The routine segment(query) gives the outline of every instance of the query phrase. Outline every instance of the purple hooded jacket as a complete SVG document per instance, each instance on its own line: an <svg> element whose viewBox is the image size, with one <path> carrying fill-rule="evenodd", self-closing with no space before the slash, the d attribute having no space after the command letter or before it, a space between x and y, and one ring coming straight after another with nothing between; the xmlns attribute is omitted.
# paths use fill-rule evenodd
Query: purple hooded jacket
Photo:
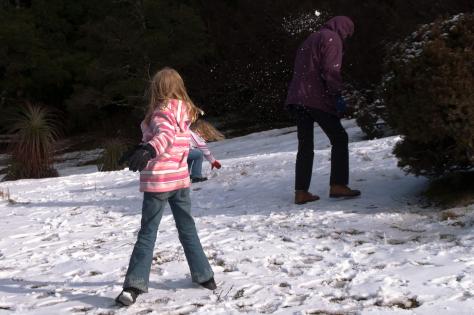
<svg viewBox="0 0 474 315"><path fill-rule="evenodd" d="M315 108L333 114L337 114L336 105L337 96L340 95L342 88L342 80L341 73L343 50L343 41L354 33L354 25L350 18L343 16L336 16L328 21L319 31L312 34L307 38L299 48L297 52L292 80L290 84L285 106L294 105L303 105L310 108Z"/></svg>

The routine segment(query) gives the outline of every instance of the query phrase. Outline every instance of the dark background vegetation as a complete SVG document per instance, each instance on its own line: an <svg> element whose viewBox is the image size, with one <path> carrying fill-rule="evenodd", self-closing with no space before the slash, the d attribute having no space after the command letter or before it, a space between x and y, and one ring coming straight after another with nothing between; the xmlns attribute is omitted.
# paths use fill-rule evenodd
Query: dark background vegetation
<svg viewBox="0 0 474 315"><path fill-rule="evenodd" d="M346 80L357 89L364 89L380 82L386 44L402 39L420 24L430 22L440 16L473 11L473 0L317 0L311 1L275 0L80 0L0 0L0 95L1 127L6 130L5 118L12 109L27 102L44 105L55 110L61 118L65 136L72 136L87 133L109 138L116 137L138 138L138 124L143 115L148 81L155 71L164 66L172 66L181 72L193 99L223 131L231 135L291 124L282 107L291 73L295 50L300 42L308 35L309 30L291 36L283 27L283 20L319 10L325 16L348 15L355 21L356 33L347 46L344 75Z"/></svg>

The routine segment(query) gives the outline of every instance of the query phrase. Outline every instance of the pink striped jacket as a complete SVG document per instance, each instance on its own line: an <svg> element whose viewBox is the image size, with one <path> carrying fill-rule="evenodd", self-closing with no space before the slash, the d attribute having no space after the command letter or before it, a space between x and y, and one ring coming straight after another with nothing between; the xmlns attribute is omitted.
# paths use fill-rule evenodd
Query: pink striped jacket
<svg viewBox="0 0 474 315"><path fill-rule="evenodd" d="M190 132L191 134L191 149L197 149L201 151L206 159L207 160L212 164L212 163L216 161L216 160L209 149L204 139L196 133L191 130Z"/></svg>
<svg viewBox="0 0 474 315"><path fill-rule="evenodd" d="M187 104L180 100L173 99L168 101L167 107L154 111L151 121L149 125L142 121L141 126L143 136L142 142L151 144L157 153L156 158L149 161L146 167L140 174L140 191L145 192L167 192L189 187L190 183L187 162L187 158L189 153L190 139L189 119L187 113Z"/></svg>

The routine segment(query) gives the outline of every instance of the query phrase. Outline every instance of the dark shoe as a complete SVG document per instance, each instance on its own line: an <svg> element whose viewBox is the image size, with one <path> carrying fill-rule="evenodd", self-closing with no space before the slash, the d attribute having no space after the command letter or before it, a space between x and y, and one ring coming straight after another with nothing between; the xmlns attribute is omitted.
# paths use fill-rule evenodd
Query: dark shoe
<svg viewBox="0 0 474 315"><path fill-rule="evenodd" d="M211 279L205 282L199 284L203 287L210 290L214 290L217 289L217 286L215 281L214 278L211 278Z"/></svg>
<svg viewBox="0 0 474 315"><path fill-rule="evenodd" d="M306 191L300 190L296 190L295 193L295 204L301 205L306 203L316 201L320 199L320 197L316 195L314 195Z"/></svg>
<svg viewBox="0 0 474 315"><path fill-rule="evenodd" d="M361 195L361 192L358 190L353 190L348 187L349 186L343 185L332 185L330 188L330 198L352 198L357 197Z"/></svg>
<svg viewBox="0 0 474 315"><path fill-rule="evenodd" d="M117 303L123 306L129 306L135 303L138 296L141 292L140 290L133 288L125 288L119 295L115 300L116 302Z"/></svg>
<svg viewBox="0 0 474 315"><path fill-rule="evenodd" d="M209 179L206 177L191 177L191 181L192 183L196 183L206 181Z"/></svg>

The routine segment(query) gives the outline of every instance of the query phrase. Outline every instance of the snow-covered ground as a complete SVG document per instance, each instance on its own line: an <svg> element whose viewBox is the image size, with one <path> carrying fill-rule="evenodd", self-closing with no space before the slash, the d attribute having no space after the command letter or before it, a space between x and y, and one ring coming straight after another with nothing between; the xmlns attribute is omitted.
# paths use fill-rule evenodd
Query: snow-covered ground
<svg viewBox="0 0 474 315"><path fill-rule="evenodd" d="M330 149L326 137L316 130L316 152L311 191L322 196L321 201L301 206L293 205L293 184L296 143L295 128L268 131L212 144L211 148L224 165L220 171L211 171L205 165L210 181L192 185L193 209L202 243L214 269L219 287L214 293L192 284L171 214L168 209L163 218L156 246L149 293L140 296L137 303L129 308L118 308L113 300L120 290L139 225L142 195L138 192L138 174L127 171L96 173L94 166L62 169L60 178L0 183L0 191L9 189L11 201L0 201L0 314L238 314L242 313L305 314L474 314L474 207L453 209L448 212L420 206L419 194L426 186L426 180L408 176L398 169L391 151L398 137L362 142L361 133L353 121L346 121L346 126L351 136L351 186L363 190L363 197L353 200L334 201L327 199Z"/></svg>

